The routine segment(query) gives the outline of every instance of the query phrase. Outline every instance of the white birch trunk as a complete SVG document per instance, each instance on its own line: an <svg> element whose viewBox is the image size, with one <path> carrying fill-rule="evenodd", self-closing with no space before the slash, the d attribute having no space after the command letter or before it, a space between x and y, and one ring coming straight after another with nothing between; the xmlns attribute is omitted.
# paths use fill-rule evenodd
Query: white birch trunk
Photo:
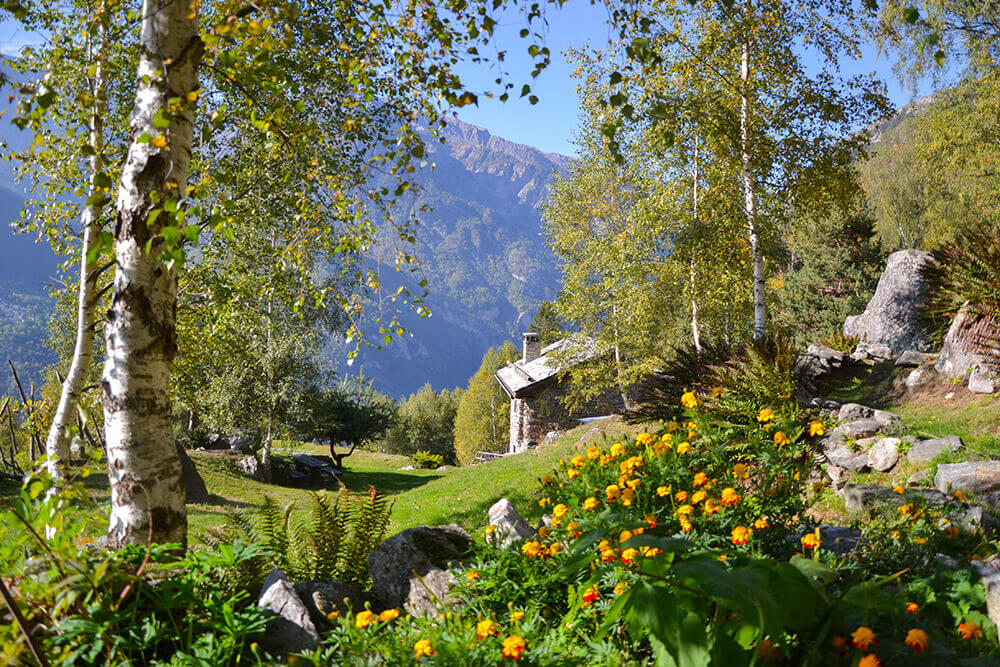
<svg viewBox="0 0 1000 667"><path fill-rule="evenodd" d="M691 308L692 315L691 322L693 340L696 352L700 354L702 350L697 298L695 263L693 257L690 262ZM693 169L693 194L692 203L694 224L697 225L698 221L699 189L699 138L696 134L695 143Z"/></svg>
<svg viewBox="0 0 1000 667"><path fill-rule="evenodd" d="M750 44L745 41L742 46L741 89L741 150L742 172L745 200L745 208L753 266L754 340L760 341L765 338L767 317L764 267L759 235L756 189L753 171L754 165L750 150L749 120L751 111L749 94L750 54Z"/></svg>
<svg viewBox="0 0 1000 667"><path fill-rule="evenodd" d="M114 549L128 543L145 543L150 535L154 542L186 544L187 523L180 463L172 432L169 388L170 366L176 350L176 270L161 262L163 213L150 222L150 213L158 207L151 198L180 200L184 194L191 156L193 111L189 106L170 113L169 97L185 99L197 86L196 72L202 53L195 10L189 0L144 0L136 100L130 120L132 140L119 184L115 249L116 267L113 296L105 332L107 354L102 381L111 501L108 543ZM153 118L158 111L172 119L169 129L156 129ZM166 146L137 141L144 132L154 138L164 135Z"/></svg>
<svg viewBox="0 0 1000 667"><path fill-rule="evenodd" d="M104 206L103 196L101 200L85 205L81 215L83 234L81 253L76 335L72 360L61 388L60 399L47 435L46 444L48 473L59 483L65 478L65 466L69 461L72 426L76 417L81 393L90 367L94 340L95 309L97 300L98 258L88 259L98 240ZM87 195L89 200L97 194L96 180L103 171L103 108L106 85L102 54L105 47L105 34L103 24L99 29L98 45L96 51L96 69L92 82L93 106L89 123L90 143L95 152L89 159L90 178Z"/></svg>

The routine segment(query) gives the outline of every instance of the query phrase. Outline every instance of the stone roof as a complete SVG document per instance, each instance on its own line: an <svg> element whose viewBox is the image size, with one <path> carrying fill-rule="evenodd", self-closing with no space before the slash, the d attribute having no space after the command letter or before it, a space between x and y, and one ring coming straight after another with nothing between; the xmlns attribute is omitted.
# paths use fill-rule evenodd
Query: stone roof
<svg viewBox="0 0 1000 667"><path fill-rule="evenodd" d="M564 369L596 357L604 351L604 346L594 339L580 335L574 335L555 342L542 349L539 356L525 363L522 359L511 362L496 372L495 377L510 398L520 398L531 395L557 380L558 374Z"/></svg>

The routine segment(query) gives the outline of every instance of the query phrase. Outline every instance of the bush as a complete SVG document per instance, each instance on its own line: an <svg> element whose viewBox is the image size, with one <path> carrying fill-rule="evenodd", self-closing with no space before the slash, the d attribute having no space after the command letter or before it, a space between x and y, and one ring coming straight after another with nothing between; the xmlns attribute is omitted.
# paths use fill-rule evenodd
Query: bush
<svg viewBox="0 0 1000 667"><path fill-rule="evenodd" d="M443 458L439 455L424 451L418 451L413 454L411 458L415 465L421 468L428 469L434 469L442 465L443 465Z"/></svg>
<svg viewBox="0 0 1000 667"><path fill-rule="evenodd" d="M510 400L493 377L495 372L518 357L518 350L508 341L501 348L492 348L485 354L480 367L470 380L468 388L462 395L455 418L454 439L456 456L460 464L468 465L479 451L506 453L509 448L509 438Z"/></svg>
<svg viewBox="0 0 1000 667"><path fill-rule="evenodd" d="M715 407L725 412L753 416L762 406L773 408L789 401L794 397L798 387L795 371L798 354L791 340L779 334L771 336L763 342L750 341L741 354L711 368L710 375L715 390L720 390Z"/></svg>
<svg viewBox="0 0 1000 667"><path fill-rule="evenodd" d="M455 463L454 436L454 422L463 390L434 392L429 382L400 405L396 421L381 440L375 444L375 448L388 453L410 455L420 450L440 455L444 460L451 463Z"/></svg>

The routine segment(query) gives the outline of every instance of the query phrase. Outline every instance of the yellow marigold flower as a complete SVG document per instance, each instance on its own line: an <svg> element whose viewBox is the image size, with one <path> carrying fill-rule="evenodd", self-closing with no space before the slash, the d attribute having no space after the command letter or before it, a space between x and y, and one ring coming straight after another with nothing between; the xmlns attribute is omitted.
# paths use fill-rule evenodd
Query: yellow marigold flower
<svg viewBox="0 0 1000 667"><path fill-rule="evenodd" d="M758 530L763 530L769 528L769 524L766 518L757 518L754 523L754 528Z"/></svg>
<svg viewBox="0 0 1000 667"><path fill-rule="evenodd" d="M388 622L394 620L399 617L400 613L398 609L388 609L383 611L379 614L378 619L381 622ZM478 576L478 572L475 572L476 576Z"/></svg>
<svg viewBox="0 0 1000 667"><path fill-rule="evenodd" d="M858 667L881 667L882 661L874 654L867 654L860 659L858 663Z"/></svg>
<svg viewBox="0 0 1000 667"><path fill-rule="evenodd" d="M587 459L583 455L578 455L571 458L571 463L575 468L579 468L586 464Z"/></svg>
<svg viewBox="0 0 1000 667"><path fill-rule="evenodd" d="M640 548L640 550L644 557L654 557L662 552L660 548L652 547L645 546Z"/></svg>
<svg viewBox="0 0 1000 667"><path fill-rule="evenodd" d="M691 497L691 502L696 505L706 498L707 494L704 490L699 490L694 493Z"/></svg>
<svg viewBox="0 0 1000 667"><path fill-rule="evenodd" d="M612 445L609 451L611 458L616 458L624 453L624 447L621 442L617 442Z"/></svg>
<svg viewBox="0 0 1000 667"><path fill-rule="evenodd" d="M747 479L749 476L749 470L748 466L742 463L739 463L734 466L733 470L733 474L735 478L740 479Z"/></svg>
<svg viewBox="0 0 1000 667"><path fill-rule="evenodd" d="M914 628L909 630L905 639L905 644L914 651L919 653L925 650L929 647L929 640L928 636L923 630Z"/></svg>
<svg viewBox="0 0 1000 667"><path fill-rule="evenodd" d="M525 612L523 611L512 611L509 616L509 621L512 623L516 623L523 619Z"/></svg>
<svg viewBox="0 0 1000 667"><path fill-rule="evenodd" d="M586 607L592 605L595 601L599 599L600 595L598 590L596 586L592 586L583 593L581 606Z"/></svg>
<svg viewBox="0 0 1000 667"><path fill-rule="evenodd" d="M697 487L706 484L709 480L708 476L703 472L699 472L695 474L693 481L693 486Z"/></svg>
<svg viewBox="0 0 1000 667"><path fill-rule="evenodd" d="M739 546L748 543L750 538L750 532L748 528L744 526L738 526L731 531L731 540L733 544Z"/></svg>
<svg viewBox="0 0 1000 667"><path fill-rule="evenodd" d="M916 544L921 545L926 543L928 539L921 537L916 537L911 541Z"/></svg>
<svg viewBox="0 0 1000 667"><path fill-rule="evenodd" d="M593 497L589 497L584 501L583 508L586 510L592 510L598 507L600 501Z"/></svg>
<svg viewBox="0 0 1000 667"><path fill-rule="evenodd" d="M494 634L498 634L496 624L493 620L487 619L478 622L476 628L476 635L478 639L483 640Z"/></svg>
<svg viewBox="0 0 1000 667"><path fill-rule="evenodd" d="M775 444L779 447L791 444L791 441L785 433L784 431L777 431L773 437Z"/></svg>
<svg viewBox="0 0 1000 667"><path fill-rule="evenodd" d="M627 590L629 586L627 582L619 582L614 588L614 595L619 596Z"/></svg>
<svg viewBox="0 0 1000 667"><path fill-rule="evenodd" d="M758 422L762 424L766 424L773 420L775 416L775 414L773 410L769 408L765 408L760 411L758 417Z"/></svg>
<svg viewBox="0 0 1000 667"><path fill-rule="evenodd" d="M522 546L522 553L530 557L534 557L539 555L543 547L537 540L526 541Z"/></svg>
<svg viewBox="0 0 1000 667"><path fill-rule="evenodd" d="M634 478L627 481L626 483L627 487L633 491L642 485L642 480L638 478Z"/></svg>
<svg viewBox="0 0 1000 667"><path fill-rule="evenodd" d="M596 446L593 445L587 448L587 458L592 460L598 459L601 455L601 450Z"/></svg>
<svg viewBox="0 0 1000 667"><path fill-rule="evenodd" d="M570 481L571 480L575 479L579 474L578 470L574 468L572 468L567 471L567 477Z"/></svg>
<svg viewBox="0 0 1000 667"><path fill-rule="evenodd" d="M558 553L562 551L563 547L561 543L556 542L550 545L548 549L549 554L553 555Z"/></svg>
<svg viewBox="0 0 1000 667"><path fill-rule="evenodd" d="M670 486L659 486L656 490L656 495L661 497L669 496L672 490Z"/></svg>
<svg viewBox="0 0 1000 667"><path fill-rule="evenodd" d="M907 614L917 614L919 611L919 606L914 602L908 602L906 606L905 610Z"/></svg>
<svg viewBox="0 0 1000 667"><path fill-rule="evenodd" d="M622 552L621 557L622 562L631 564L639 554L638 550L634 548L627 548Z"/></svg>
<svg viewBox="0 0 1000 667"><path fill-rule="evenodd" d="M814 549L820 546L821 540L819 536L815 533L806 533L801 539L802 546L807 549Z"/></svg>
<svg viewBox="0 0 1000 667"><path fill-rule="evenodd" d="M553 483L554 482L554 478L550 475L544 475L540 480L543 485L548 485Z"/></svg>
<svg viewBox="0 0 1000 667"><path fill-rule="evenodd" d="M688 504L684 504L675 511L675 514L678 516L689 515L693 513L694 509L692 505Z"/></svg>
<svg viewBox="0 0 1000 667"><path fill-rule="evenodd" d="M599 465L604 466L609 462L611 461L613 457L607 456L609 455L602 454L598 460L599 464Z"/></svg>
<svg viewBox="0 0 1000 667"><path fill-rule="evenodd" d="M545 539L550 535L551 530L547 525L542 525L538 530L538 535L541 539Z"/></svg>
<svg viewBox="0 0 1000 667"><path fill-rule="evenodd" d="M867 650L872 644L878 644L878 640L874 632L869 628L865 626L859 626L851 635L853 645L860 650Z"/></svg>
<svg viewBox="0 0 1000 667"><path fill-rule="evenodd" d="M566 505L561 503L553 506L553 516L556 518L560 518L566 515L570 508Z"/></svg>
<svg viewBox="0 0 1000 667"><path fill-rule="evenodd" d="M681 532L686 533L692 531L693 525L686 515L682 515L679 517L679 521L681 528Z"/></svg>
<svg viewBox="0 0 1000 667"><path fill-rule="evenodd" d="M635 491L631 487L625 489L622 493L621 499L624 506L630 506L635 501L636 497Z"/></svg>
<svg viewBox="0 0 1000 667"><path fill-rule="evenodd" d="M901 532L898 530L894 530L890 532L890 536L897 540L901 540L902 536Z"/></svg>
<svg viewBox="0 0 1000 667"><path fill-rule="evenodd" d="M686 502L689 496L688 492L684 491L678 491L674 496L675 502L681 503Z"/></svg>
<svg viewBox="0 0 1000 667"><path fill-rule="evenodd" d="M572 532L573 531L577 530L581 527L579 523L575 521L571 521L567 526L567 530Z"/></svg>
<svg viewBox="0 0 1000 667"><path fill-rule="evenodd" d="M633 533L629 530L625 530L620 533L619 542L622 543L627 541L633 537Z"/></svg>
<svg viewBox="0 0 1000 667"><path fill-rule="evenodd" d="M613 502L619 499L621 494L621 490L619 486L615 485L610 485L605 488L606 498L606 502Z"/></svg>
<svg viewBox="0 0 1000 667"><path fill-rule="evenodd" d="M689 409L694 408L698 405L698 402L695 393L692 391L688 391L682 394L681 401L682 406Z"/></svg>
<svg viewBox="0 0 1000 667"><path fill-rule="evenodd" d="M549 497L544 497L537 502L540 507L544 507L552 501Z"/></svg>
<svg viewBox="0 0 1000 667"><path fill-rule="evenodd" d="M978 624L971 621L965 621L958 626L958 631L963 639L980 639L984 634L984 629Z"/></svg>
<svg viewBox="0 0 1000 667"><path fill-rule="evenodd" d="M655 514L646 514L644 517L643 522L651 528L655 528L657 524L658 520Z"/></svg>
<svg viewBox="0 0 1000 667"><path fill-rule="evenodd" d="M822 421L814 420L809 423L808 430L810 437L821 436L825 434L825 429Z"/></svg>
<svg viewBox="0 0 1000 667"><path fill-rule="evenodd" d="M679 455L684 455L689 451L690 447L690 442L685 441L678 444L676 450Z"/></svg>
<svg viewBox="0 0 1000 667"><path fill-rule="evenodd" d="M334 620L340 616L340 611L334 610L327 614L326 617L329 620Z"/></svg>
<svg viewBox="0 0 1000 667"><path fill-rule="evenodd" d="M503 646L502 657L508 657L517 660L521 657L522 652L526 649L526 643L524 639L517 635L512 635L503 640Z"/></svg>
<svg viewBox="0 0 1000 667"><path fill-rule="evenodd" d="M899 495L903 495L904 493L904 489L901 485L897 485L892 488L893 493L895 493Z"/></svg>
<svg viewBox="0 0 1000 667"><path fill-rule="evenodd" d="M728 506L736 504L741 501L741 497L732 487L726 487L721 494L721 501L723 505Z"/></svg>
<svg viewBox="0 0 1000 667"><path fill-rule="evenodd" d="M606 548L601 553L601 562L610 562L614 561L617 557L617 553L614 549Z"/></svg>
<svg viewBox="0 0 1000 667"><path fill-rule="evenodd" d="M705 501L703 508L704 513L709 516L720 510L722 506L721 502L717 499L713 498L710 498Z"/></svg>
<svg viewBox="0 0 1000 667"><path fill-rule="evenodd" d="M414 645L415 657L418 658L425 656L432 656L436 654L436 652L432 647L431 643L427 640L420 640Z"/></svg>
<svg viewBox="0 0 1000 667"><path fill-rule="evenodd" d="M489 524L484 531L486 536L492 535L495 531L497 527L495 524Z"/></svg>
<svg viewBox="0 0 1000 667"><path fill-rule="evenodd" d="M480 577L480 572L476 570L470 570L466 572L466 577L468 584Z"/></svg>
<svg viewBox="0 0 1000 667"><path fill-rule="evenodd" d="M955 489L951 494L954 499L960 502L964 500L964 493L959 489Z"/></svg>
<svg viewBox="0 0 1000 667"><path fill-rule="evenodd" d="M913 511L913 503L907 503L900 506L897 510L904 516L910 516Z"/></svg>
<svg viewBox="0 0 1000 667"><path fill-rule="evenodd" d="M657 437L647 432L639 433L636 439L637 443L642 446L646 446L653 443Z"/></svg>
<svg viewBox="0 0 1000 667"><path fill-rule="evenodd" d="M364 628L377 621L378 618L376 614L368 610L366 610L357 614L355 618L355 624L357 628Z"/></svg>

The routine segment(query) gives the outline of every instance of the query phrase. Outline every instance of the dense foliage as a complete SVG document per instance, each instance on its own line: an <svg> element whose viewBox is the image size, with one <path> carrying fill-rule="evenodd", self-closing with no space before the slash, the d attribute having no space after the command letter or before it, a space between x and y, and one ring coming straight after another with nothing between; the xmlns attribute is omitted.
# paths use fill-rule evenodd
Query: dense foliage
<svg viewBox="0 0 1000 667"><path fill-rule="evenodd" d="M395 422L376 445L378 449L391 453L411 455L421 451L440 457L442 461L455 462L454 435L455 419L463 392L459 388L453 391L445 390L435 392L429 382L400 405Z"/></svg>
<svg viewBox="0 0 1000 667"><path fill-rule="evenodd" d="M470 380L468 386L461 396L455 418L454 443L455 454L460 464L469 464L478 451L505 453L509 448L509 438L510 400L494 377L495 372L520 356L519 351L509 342L498 348L491 347L484 356L480 367Z"/></svg>

